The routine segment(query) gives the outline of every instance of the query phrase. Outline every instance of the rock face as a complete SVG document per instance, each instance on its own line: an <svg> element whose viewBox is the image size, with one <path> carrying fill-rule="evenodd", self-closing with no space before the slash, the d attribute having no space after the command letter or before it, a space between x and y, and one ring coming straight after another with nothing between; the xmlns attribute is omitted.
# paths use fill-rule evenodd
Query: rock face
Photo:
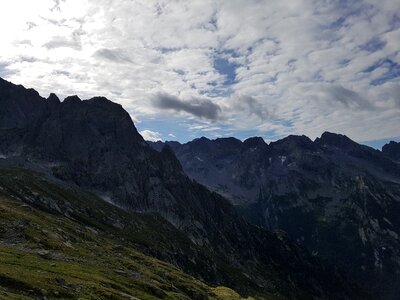
<svg viewBox="0 0 400 300"><path fill-rule="evenodd" d="M44 115L47 105L36 91L32 89L26 89L20 85L14 85L4 80L0 79L1 98L0 115L0 129L6 129L11 128L18 129L23 128L39 119Z"/></svg>
<svg viewBox="0 0 400 300"><path fill-rule="evenodd" d="M121 106L101 97L83 101L76 96L68 97L61 103L54 94L47 99L42 98L35 92L0 79L0 156L0 164L24 167L42 171L64 183L93 191L107 201L129 211L158 213L187 236L196 247L201 246L214 260L209 264L209 274L218 274L217 270L230 270L230 278L221 279L217 275L206 279L213 283L218 283L222 280L231 285L243 281L249 282L255 290L283 295L289 299L365 299L366 297L345 281L341 275L281 236L248 224L239 216L229 202L219 195L208 190L185 175L171 148L167 147L158 152L152 149L139 134L128 114ZM227 143L239 144L237 140L231 139Z"/></svg>
<svg viewBox="0 0 400 300"><path fill-rule="evenodd" d="M398 142L391 141L391 142L387 144L382 147L382 153L386 156L390 158L395 161L400 162L400 143Z"/></svg>
<svg viewBox="0 0 400 300"><path fill-rule="evenodd" d="M291 136L267 145L261 138L252 138L243 142L231 138L211 140L203 138L184 144L167 142L175 152L185 171L192 178L224 196L238 206L248 221L269 229L283 229L290 237L308 248L312 253L320 255L341 268L348 270L367 289L373 290L379 299L397 299L400 292L400 221L400 166L388 157L396 158L398 143L391 143L384 147L383 153L366 146L360 145L343 135L326 132L314 141L305 136Z"/></svg>

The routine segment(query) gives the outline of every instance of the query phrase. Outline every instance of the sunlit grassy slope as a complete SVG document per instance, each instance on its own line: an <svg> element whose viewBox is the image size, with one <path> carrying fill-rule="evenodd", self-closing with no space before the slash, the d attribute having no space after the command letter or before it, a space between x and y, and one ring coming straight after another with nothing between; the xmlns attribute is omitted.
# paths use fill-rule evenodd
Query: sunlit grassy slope
<svg viewBox="0 0 400 300"><path fill-rule="evenodd" d="M17 169L0 169L0 299L94 299L242 299L238 293L226 287L212 287L186 274L181 270L168 263L152 257L153 252L148 249L154 249L154 253L165 252L170 261L174 259L173 251L197 251L167 223L154 216L127 213L99 199L91 194L67 187L63 187L61 183L53 183L33 172ZM279 299L266 296L261 299Z"/></svg>

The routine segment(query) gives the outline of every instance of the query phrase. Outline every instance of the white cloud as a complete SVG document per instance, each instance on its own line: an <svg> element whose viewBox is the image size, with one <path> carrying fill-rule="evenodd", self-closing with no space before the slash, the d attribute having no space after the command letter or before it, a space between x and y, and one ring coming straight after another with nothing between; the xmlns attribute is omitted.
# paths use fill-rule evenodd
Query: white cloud
<svg viewBox="0 0 400 300"><path fill-rule="evenodd" d="M145 140L147 141L151 141L155 142L156 141L160 141L161 139L161 134L158 132L153 131L149 130L142 130L144 131L140 131L140 133Z"/></svg>
<svg viewBox="0 0 400 300"><path fill-rule="evenodd" d="M398 135L400 108L399 52L400 28L400 2L394 0L324 1L233 0L229 1L195 0L191 1L151 0L130 1L126 0L45 0L39 1L16 0L0 2L0 76L39 90L44 95L54 91L62 97L69 94L79 94L82 98L103 95L124 105L134 119L162 116L176 122L176 118L188 118L187 132L197 126L200 132L217 132L221 135L243 131L258 135L306 134L313 138L325 130L338 131L358 140L374 140ZM174 99L181 99L185 105L178 116L159 106L153 106L156 95L169 95ZM209 119L198 113L199 99L217 112ZM225 58L225 65L219 69L214 62L218 58ZM228 84L229 75L235 79Z"/></svg>

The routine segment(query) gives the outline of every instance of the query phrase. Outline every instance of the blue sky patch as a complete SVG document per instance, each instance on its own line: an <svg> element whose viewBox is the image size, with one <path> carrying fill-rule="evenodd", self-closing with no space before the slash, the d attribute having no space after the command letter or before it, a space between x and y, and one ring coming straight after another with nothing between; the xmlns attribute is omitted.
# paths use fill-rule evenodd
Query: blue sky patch
<svg viewBox="0 0 400 300"><path fill-rule="evenodd" d="M370 84L375 86L384 84L385 83L394 79L400 77L400 65L397 63L388 58L381 60L364 70L365 74L373 71L379 68L383 67L387 69L387 72L386 72L380 77L371 81Z"/></svg>
<svg viewBox="0 0 400 300"><path fill-rule="evenodd" d="M400 135L399 137L395 137L383 139L368 141L361 142L361 144L363 144L379 150L381 150L383 146L391 141L400 142Z"/></svg>
<svg viewBox="0 0 400 300"><path fill-rule="evenodd" d="M225 86L234 84L236 81L236 69L240 66L237 64L229 61L229 59L224 55L218 55L214 60L214 67L218 72L226 77L226 79L224 83ZM235 53L227 53L234 57Z"/></svg>
<svg viewBox="0 0 400 300"><path fill-rule="evenodd" d="M338 64L342 66L346 66L352 61L349 59L343 59L341 60L340 60Z"/></svg>
<svg viewBox="0 0 400 300"><path fill-rule="evenodd" d="M138 131L147 130L160 133L160 137L163 141L167 140L184 141L195 138L196 136L190 137L186 124L177 119L172 123L170 117L165 118L151 118L141 119L139 123L138 121L135 125ZM175 136L170 136L171 133Z"/></svg>
<svg viewBox="0 0 400 300"><path fill-rule="evenodd" d="M341 17L339 18L333 22L328 25L328 26L322 28L330 29L331 30L335 30L339 29L343 26L344 26L346 19L346 17Z"/></svg>
<svg viewBox="0 0 400 300"><path fill-rule="evenodd" d="M374 37L365 44L360 47L363 50L370 52L375 52L381 50L385 47L386 43L386 42L377 37Z"/></svg>

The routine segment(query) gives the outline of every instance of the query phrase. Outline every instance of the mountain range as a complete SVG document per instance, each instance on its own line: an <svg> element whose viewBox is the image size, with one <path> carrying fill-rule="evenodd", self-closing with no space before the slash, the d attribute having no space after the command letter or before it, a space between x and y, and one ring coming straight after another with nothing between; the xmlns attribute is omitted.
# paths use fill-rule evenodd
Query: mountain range
<svg viewBox="0 0 400 300"><path fill-rule="evenodd" d="M279 229L284 230L291 239L304 246L312 253L319 256L349 272L356 281L381 299L396 299L400 293L400 224L398 220L400 213L400 165L398 161L400 144L392 141L379 151L357 143L343 135L326 132L314 141L305 136L290 136L267 145L262 138L256 137L243 141L233 138L222 138L211 140L203 137L184 144L176 142L150 142L153 148L160 150L166 144L172 149L181 163L185 172L193 179L229 199L249 222L270 230Z"/></svg>
<svg viewBox="0 0 400 300"><path fill-rule="evenodd" d="M262 299L370 299L369 290L384 299L394 299L398 286L399 247L398 242L399 165L391 158L394 151L389 149L385 155L355 143L345 137L327 133L314 143L305 137L291 137L267 146L259 137L242 142L234 139L208 140L203 138L187 144L152 145L161 151L154 150L137 131L128 113L119 105L99 96L85 101L74 95L60 101L54 93L44 99L34 90L0 79L0 180L2 228L0 234L0 292L8 299L54 298L153 299L233 299L241 296ZM370 290L367 285L376 279L377 283Z"/></svg>

